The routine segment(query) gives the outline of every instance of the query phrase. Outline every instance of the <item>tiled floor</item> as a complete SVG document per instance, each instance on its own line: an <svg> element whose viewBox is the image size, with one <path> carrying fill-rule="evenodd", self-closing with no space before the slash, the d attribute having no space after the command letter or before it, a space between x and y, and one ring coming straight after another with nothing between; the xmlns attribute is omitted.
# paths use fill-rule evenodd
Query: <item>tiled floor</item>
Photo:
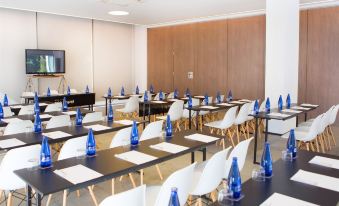
<svg viewBox="0 0 339 206"><path fill-rule="evenodd" d="M186 155L179 158L165 162L159 165L163 174L164 178L166 178L172 173L178 169L188 165L190 162L190 155ZM67 199L67 206L73 206L94 205L87 190L84 189L80 191L80 197L77 197L75 192L70 193ZM271 144L272 155L274 160L278 160L281 156L281 152L285 147L286 143L286 139L282 139L281 137L277 136L269 135L269 141ZM103 182L103 183L96 185L94 191L97 199L99 203L106 197L110 196L111 192L111 182ZM253 158L253 142L252 142L249 149L246 162L244 167L241 173L243 181L245 181L251 177L251 170L255 167L252 162ZM146 185L150 185L161 184L160 178L157 174L155 167L145 169L144 182ZM102 149L107 148L114 134L110 133L112 134L100 135L96 137L98 144ZM120 183L117 179L116 184L115 182L116 193L127 190L132 188L131 184L128 178L125 177ZM339 127L333 129L335 134L336 134L337 146L327 153L330 153L339 156ZM58 192L60 193L54 194L51 202L51 206L62 205L62 193ZM208 153L208 158L216 152L220 150L220 147L213 145L207 149ZM262 151L263 139L261 139L259 145L259 149L258 156L259 158ZM198 152L196 155L196 160L201 161L202 157L201 153ZM134 178L138 183L140 180L139 175L135 174ZM45 205L47 197L43 199L43 205ZM18 205L18 200L14 200L14 205ZM0 204L5 206L5 203ZM228 141L228 145L230 144Z"/></svg>

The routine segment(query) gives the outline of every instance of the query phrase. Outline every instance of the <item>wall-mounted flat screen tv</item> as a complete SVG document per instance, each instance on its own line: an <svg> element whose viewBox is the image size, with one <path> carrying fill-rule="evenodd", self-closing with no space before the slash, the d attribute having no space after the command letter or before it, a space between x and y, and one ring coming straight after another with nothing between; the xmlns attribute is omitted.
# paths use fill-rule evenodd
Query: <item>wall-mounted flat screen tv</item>
<svg viewBox="0 0 339 206"><path fill-rule="evenodd" d="M31 49L27 49L25 50L26 62L26 74L42 74L40 75L47 74L54 74L65 73L65 51L63 50L49 50Z"/></svg>

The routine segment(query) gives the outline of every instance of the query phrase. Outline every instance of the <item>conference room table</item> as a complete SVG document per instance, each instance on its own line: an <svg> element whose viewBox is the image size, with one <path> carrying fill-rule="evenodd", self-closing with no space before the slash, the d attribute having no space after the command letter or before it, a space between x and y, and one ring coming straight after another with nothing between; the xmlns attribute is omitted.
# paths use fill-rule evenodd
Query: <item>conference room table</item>
<svg viewBox="0 0 339 206"><path fill-rule="evenodd" d="M46 102L47 103L51 103L62 102L65 96L69 107L73 107L88 106L89 110L93 110L93 106L95 103L95 93L75 93L70 95L66 94L52 95L51 96L43 95L38 96L38 99L40 103ZM25 99L25 103L28 104L34 100L34 96L22 96L21 98Z"/></svg>
<svg viewBox="0 0 339 206"><path fill-rule="evenodd" d="M33 145L37 144L41 144L44 134L53 132L57 132L59 131L68 134L68 136L57 138L47 138L50 144L60 143L70 139L83 136L87 136L89 130L88 126L99 125L107 128L103 130L93 130L94 135L104 134L117 131L132 126L133 121L127 121L130 123L121 123L117 120L112 122L102 121L97 122L85 123L81 126L76 126L73 122L71 126L61 127L50 129L43 129L41 133L29 132L10 135L1 136L0 142L6 140L19 140L25 144L20 144L4 148L0 147L0 151L4 150L8 150L21 147ZM142 121L138 121L137 124L138 125L142 123Z"/></svg>
<svg viewBox="0 0 339 206"><path fill-rule="evenodd" d="M97 151L97 154L93 157L86 157L82 158L76 157L54 162L51 168L45 169L36 168L36 170L28 169L23 169L13 172L25 182L27 183L26 196L27 194L27 206L32 206L32 188L36 193L37 200L36 205L41 206L41 201L44 196L65 190L73 191L116 178L129 173L140 171L141 177L143 177L143 169L181 156L187 154L191 153L191 163L195 161L194 156L194 152L201 149L204 151L203 160L206 160L206 147L214 144L220 137L215 138L215 140L207 142L197 141L185 138L188 135L195 134L196 131L189 130L181 132L174 133L172 138L162 138L162 137L141 141L137 147L126 146ZM74 184L58 175L53 171L79 165L84 166L99 173L101 175L92 179L84 180L86 181ZM135 164L118 157L117 155L131 151L138 152L154 157L144 162ZM183 146L182 150L173 153L151 148L151 146L161 143L168 143ZM141 180L140 184L143 184L143 178L140 178Z"/></svg>
<svg viewBox="0 0 339 206"><path fill-rule="evenodd" d="M101 97L105 99L105 107L106 114L107 116L108 108L108 103L110 103L111 105L113 99L114 100L126 100L133 96L141 97L143 95L141 94L129 94L125 95L117 95L109 96L105 95Z"/></svg>
<svg viewBox="0 0 339 206"><path fill-rule="evenodd" d="M14 114L14 115L18 115L22 107L26 106L33 105L33 103L29 104L25 104L27 103L23 104L17 104L9 105L9 106L11 110ZM39 103L40 111L43 112L44 112L46 108L48 105L49 104L45 102L43 103Z"/></svg>
<svg viewBox="0 0 339 206"><path fill-rule="evenodd" d="M272 195L276 193L291 197L318 205L325 206L334 206L339 205L339 185L336 191L292 180L291 179L300 169L305 171L333 177L339 179L339 174L338 169L331 168L330 166L321 166L317 164L308 163L310 160L316 156L320 156L334 159L339 162L339 157L327 154L303 151L298 151L297 159L292 162L290 161L285 161L280 159L273 163L273 177L264 181L258 181L250 179L243 183L242 188L242 192L245 196L238 202L226 200L221 203L215 202L212 206L254 206L260 205ZM292 205L287 203L282 199L280 200L276 200L273 205ZM271 205L272 204L267 204L264 206ZM312 180L316 182L317 180Z"/></svg>
<svg viewBox="0 0 339 206"><path fill-rule="evenodd" d="M50 120L52 116L69 115L70 117L74 117L77 115L75 114L76 108L72 108L65 112L59 111L49 112L45 112L40 114L41 121L46 121ZM15 116L7 117L1 120L0 121L0 127L4 127L7 126L8 122L5 121L7 120L14 119L25 120L29 120L33 122L34 122L35 118L35 115L31 114L33 115L19 115ZM83 108L80 108L80 110L83 116L89 113L93 113L94 112Z"/></svg>
<svg viewBox="0 0 339 206"><path fill-rule="evenodd" d="M302 106L303 104L300 105L296 104L291 104L291 106L290 110L298 111L298 113L294 112L289 112L283 111L288 108L284 107L281 111L277 108L270 109L270 113L267 113L263 111L258 113L259 114L249 114L249 116L253 116L255 119L254 150L254 154L253 163L258 164L260 163L258 162L257 161L257 151L258 135L259 123L259 119L261 119L265 121L265 129L264 133L265 137L265 142L269 141L268 140L268 134L269 134L268 130L269 120L276 120L285 121L293 118L297 118L296 123L296 127L298 124L298 116L300 115L304 115L305 119L306 122L307 120L307 113L314 110L319 107L318 105L310 106ZM301 105L304 109L300 109ZM296 108L294 110L294 107L298 107ZM273 115L276 114L278 115Z"/></svg>

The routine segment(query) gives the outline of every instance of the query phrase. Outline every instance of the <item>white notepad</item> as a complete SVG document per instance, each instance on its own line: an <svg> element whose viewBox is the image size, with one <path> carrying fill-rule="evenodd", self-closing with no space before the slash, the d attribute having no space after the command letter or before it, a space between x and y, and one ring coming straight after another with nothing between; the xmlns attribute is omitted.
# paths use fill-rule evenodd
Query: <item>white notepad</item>
<svg viewBox="0 0 339 206"><path fill-rule="evenodd" d="M6 118L8 119L4 119L0 120L2 121L9 124L10 123L22 122L24 120L22 120L18 118Z"/></svg>
<svg viewBox="0 0 339 206"><path fill-rule="evenodd" d="M166 142L163 142L155 145L151 145L150 148L163 151L174 154L184 151L188 149L188 147L183 146L170 143Z"/></svg>
<svg viewBox="0 0 339 206"><path fill-rule="evenodd" d="M105 126L98 124L94 124L96 125L84 126L84 127L88 129L90 129L90 128L94 131L102 131L107 130L112 128L110 127Z"/></svg>
<svg viewBox="0 0 339 206"><path fill-rule="evenodd" d="M284 117L288 117L291 115L279 113L273 112L266 115L269 115L267 116L279 117L286 118Z"/></svg>
<svg viewBox="0 0 339 206"><path fill-rule="evenodd" d="M196 98L205 98L205 96L193 96Z"/></svg>
<svg viewBox="0 0 339 206"><path fill-rule="evenodd" d="M336 178L328 176L310 172L302 170L299 170L295 175L291 177L291 180L319 187L339 192L339 178Z"/></svg>
<svg viewBox="0 0 339 206"><path fill-rule="evenodd" d="M51 139L57 139L71 136L70 134L60 131L53 131L55 132L43 133L43 135Z"/></svg>
<svg viewBox="0 0 339 206"><path fill-rule="evenodd" d="M47 106L49 104L45 103L39 103L39 106Z"/></svg>
<svg viewBox="0 0 339 206"><path fill-rule="evenodd" d="M180 99L184 100L188 100L190 98L186 97L184 97Z"/></svg>
<svg viewBox="0 0 339 206"><path fill-rule="evenodd" d="M16 105L14 106L10 106L11 108L16 109L20 109L24 106L20 105Z"/></svg>
<svg viewBox="0 0 339 206"><path fill-rule="evenodd" d="M154 103L161 104L165 103L167 102L161 101L151 101Z"/></svg>
<svg viewBox="0 0 339 206"><path fill-rule="evenodd" d="M302 110L309 110L312 108L308 108L299 106L295 106L291 107L291 109Z"/></svg>
<svg viewBox="0 0 339 206"><path fill-rule="evenodd" d="M280 206L291 205L300 206L318 206L315 204L311 203L298 199L288 196L279 193L275 193L272 195L261 204L259 205L262 206Z"/></svg>
<svg viewBox="0 0 339 206"><path fill-rule="evenodd" d="M219 107L211 106L202 106L199 108L204 109L210 109L211 110L216 109Z"/></svg>
<svg viewBox="0 0 339 206"><path fill-rule="evenodd" d="M233 106L233 104L225 103L220 103L216 105L220 106Z"/></svg>
<svg viewBox="0 0 339 206"><path fill-rule="evenodd" d="M282 112L291 113L300 113L303 111L289 109L285 109L283 110L282 111Z"/></svg>
<svg viewBox="0 0 339 206"><path fill-rule="evenodd" d="M219 140L219 138L214 137L206 135L200 134L191 134L193 135L185 136L186 139L195 140L193 141L198 141L202 142L207 143Z"/></svg>
<svg viewBox="0 0 339 206"><path fill-rule="evenodd" d="M301 105L301 106L308 107L318 107L319 105L312 104L304 103L302 104Z"/></svg>
<svg viewBox="0 0 339 206"><path fill-rule="evenodd" d="M81 183L94 179L101 177L103 175L91 169L79 164L80 165L77 165L62 169L58 170L55 170L54 173L65 179L73 184L77 184Z"/></svg>
<svg viewBox="0 0 339 206"><path fill-rule="evenodd" d="M65 112L61 112L64 114L69 115L76 115L76 111L69 111Z"/></svg>
<svg viewBox="0 0 339 206"><path fill-rule="evenodd" d="M237 101L232 101L229 103L236 104L243 104L245 102Z"/></svg>
<svg viewBox="0 0 339 206"><path fill-rule="evenodd" d="M123 96L120 95L116 96L113 97L117 98L126 98L126 96Z"/></svg>
<svg viewBox="0 0 339 206"><path fill-rule="evenodd" d="M119 154L116 154L115 157L116 157L123 160L130 162L137 165L143 164L154 160L158 158L147 154L136 151L130 151L128 152L123 153Z"/></svg>
<svg viewBox="0 0 339 206"><path fill-rule="evenodd" d="M172 99L166 99L169 101L173 102L178 101L178 99L174 99L170 98Z"/></svg>
<svg viewBox="0 0 339 206"><path fill-rule="evenodd" d="M118 121L114 121L114 123L125 125L132 125L133 123L133 121L131 120L116 120ZM137 121L136 123L138 123Z"/></svg>
<svg viewBox="0 0 339 206"><path fill-rule="evenodd" d="M242 99L238 101L243 102L251 103L253 101L246 99Z"/></svg>
<svg viewBox="0 0 339 206"><path fill-rule="evenodd" d="M45 118L52 118L54 116L47 114L41 114L40 117L40 118L44 119L43 118L47 119Z"/></svg>
<svg viewBox="0 0 339 206"><path fill-rule="evenodd" d="M3 140L0 141L0 147L4 149L6 148L17 147L15 146L25 145L26 143L22 141L15 138L11 139Z"/></svg>
<svg viewBox="0 0 339 206"><path fill-rule="evenodd" d="M310 160L309 163L314 164L320 165L325 167L329 167L334 169L338 169L339 171L339 160L325 157L320 156L316 156Z"/></svg>

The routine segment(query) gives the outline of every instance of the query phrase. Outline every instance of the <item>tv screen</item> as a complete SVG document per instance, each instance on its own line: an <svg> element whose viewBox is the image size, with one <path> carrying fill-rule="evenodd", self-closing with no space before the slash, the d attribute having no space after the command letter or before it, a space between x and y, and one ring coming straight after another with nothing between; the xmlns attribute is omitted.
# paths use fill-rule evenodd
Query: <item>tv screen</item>
<svg viewBox="0 0 339 206"><path fill-rule="evenodd" d="M26 74L50 74L65 73L65 51L63 50L48 50L30 49L26 49Z"/></svg>

